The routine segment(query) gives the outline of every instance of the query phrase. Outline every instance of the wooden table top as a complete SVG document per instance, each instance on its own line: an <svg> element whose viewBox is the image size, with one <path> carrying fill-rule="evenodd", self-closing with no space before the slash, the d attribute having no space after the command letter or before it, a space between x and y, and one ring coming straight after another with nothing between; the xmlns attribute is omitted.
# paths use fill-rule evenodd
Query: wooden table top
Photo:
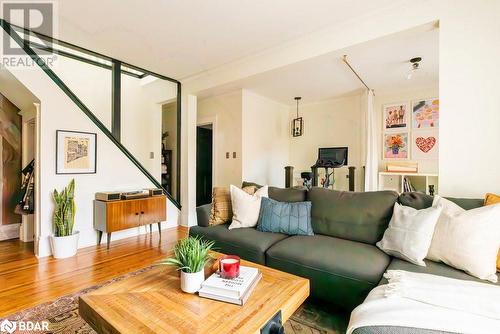
<svg viewBox="0 0 500 334"><path fill-rule="evenodd" d="M80 297L79 304L80 315L99 333L250 333L259 333L261 328L281 309L283 323L293 314L309 295L309 283L307 279L242 260L242 265L256 267L262 272L262 278L244 306L236 305L199 297L198 295L185 293L180 290L180 278L174 267L166 266L158 266L150 270L104 287Z"/></svg>

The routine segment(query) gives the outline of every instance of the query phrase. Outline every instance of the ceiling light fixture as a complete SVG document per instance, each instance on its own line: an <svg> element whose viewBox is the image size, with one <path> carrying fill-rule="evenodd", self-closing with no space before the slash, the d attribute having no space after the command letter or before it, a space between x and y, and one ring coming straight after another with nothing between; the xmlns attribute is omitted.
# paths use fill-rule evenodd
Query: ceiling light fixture
<svg viewBox="0 0 500 334"><path fill-rule="evenodd" d="M407 79L409 80L412 79L412 78L416 71L418 71L420 68L420 63L422 60L422 58L420 57L416 57L411 59L410 60L410 70L407 75Z"/></svg>
<svg viewBox="0 0 500 334"><path fill-rule="evenodd" d="M292 120L292 136L295 137L301 136L303 133L303 121L302 117L299 117L299 102L301 99L301 97L295 97L296 103L296 118Z"/></svg>

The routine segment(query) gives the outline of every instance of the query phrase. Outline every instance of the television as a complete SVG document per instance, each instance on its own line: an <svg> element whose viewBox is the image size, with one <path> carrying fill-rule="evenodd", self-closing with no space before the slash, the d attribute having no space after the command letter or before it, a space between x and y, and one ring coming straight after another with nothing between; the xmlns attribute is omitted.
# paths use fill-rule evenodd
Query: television
<svg viewBox="0 0 500 334"><path fill-rule="evenodd" d="M318 153L318 163L322 165L327 165L348 166L348 147L332 147L330 148L319 148Z"/></svg>

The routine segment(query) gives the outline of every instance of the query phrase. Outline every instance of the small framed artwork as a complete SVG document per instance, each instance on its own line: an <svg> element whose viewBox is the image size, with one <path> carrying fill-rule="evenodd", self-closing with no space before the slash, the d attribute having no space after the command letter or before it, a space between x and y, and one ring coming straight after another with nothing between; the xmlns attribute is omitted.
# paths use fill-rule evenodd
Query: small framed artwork
<svg viewBox="0 0 500 334"><path fill-rule="evenodd" d="M92 133L75 131L57 130L56 133L56 174L91 174L96 173L97 148L96 133Z"/></svg>
<svg viewBox="0 0 500 334"><path fill-rule="evenodd" d="M439 136L437 130L432 129L430 130L425 130L413 132L412 139L412 151L413 159L418 160L438 159L439 155Z"/></svg>
<svg viewBox="0 0 500 334"><path fill-rule="evenodd" d="M392 160L395 159L409 159L409 147L408 132L401 132L399 133L387 133L383 135L384 140L383 147L384 148L383 153L383 158Z"/></svg>
<svg viewBox="0 0 500 334"><path fill-rule="evenodd" d="M428 99L426 100L418 100L413 102L412 111L412 119L413 129L430 129L439 127L439 99Z"/></svg>
<svg viewBox="0 0 500 334"><path fill-rule="evenodd" d="M408 123L409 103L396 103L383 106L384 129L389 130L393 129L401 131L408 127Z"/></svg>

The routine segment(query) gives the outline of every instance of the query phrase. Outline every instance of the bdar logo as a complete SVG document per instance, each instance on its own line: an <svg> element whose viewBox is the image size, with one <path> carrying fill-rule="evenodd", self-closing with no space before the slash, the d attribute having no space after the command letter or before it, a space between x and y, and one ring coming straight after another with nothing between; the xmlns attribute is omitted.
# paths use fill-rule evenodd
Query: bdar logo
<svg viewBox="0 0 500 334"><path fill-rule="evenodd" d="M0 332L13 333L16 329L16 323L14 322L12 322L7 319L4 320L4 321L0 323Z"/></svg>

